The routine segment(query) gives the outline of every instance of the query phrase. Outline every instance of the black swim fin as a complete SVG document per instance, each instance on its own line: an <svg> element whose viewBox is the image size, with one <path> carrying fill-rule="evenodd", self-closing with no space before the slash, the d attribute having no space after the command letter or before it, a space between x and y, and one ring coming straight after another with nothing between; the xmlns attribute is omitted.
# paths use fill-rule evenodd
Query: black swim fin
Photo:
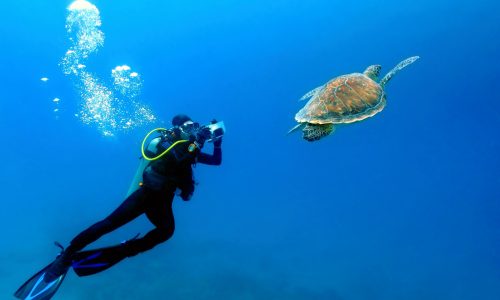
<svg viewBox="0 0 500 300"><path fill-rule="evenodd" d="M127 257L128 257L124 244L108 247L91 250L83 251L75 253L72 257L72 267L75 272L78 276L87 276L95 274L105 270L111 267Z"/></svg>
<svg viewBox="0 0 500 300"><path fill-rule="evenodd" d="M33 276L28 280L15 292L14 296L20 299L29 300L48 300L52 298L62 283L67 273L67 270L59 276L48 282L45 282L44 278L48 269L53 264L51 263Z"/></svg>

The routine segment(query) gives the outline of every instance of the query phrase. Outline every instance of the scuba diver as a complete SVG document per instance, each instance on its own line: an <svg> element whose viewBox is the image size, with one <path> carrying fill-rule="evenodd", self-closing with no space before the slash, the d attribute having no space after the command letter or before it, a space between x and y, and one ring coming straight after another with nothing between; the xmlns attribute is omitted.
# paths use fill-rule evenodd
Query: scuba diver
<svg viewBox="0 0 500 300"><path fill-rule="evenodd" d="M177 191L182 200L187 201L192 197L194 190L194 183L192 166L197 163L212 165L220 165L222 160L222 152L221 148L222 138L225 129L223 123L213 120L211 124L206 126L201 126L186 115L179 114L172 119L172 129L155 130L161 133L160 137L154 139L145 150L144 144L151 133L144 139L143 146L144 171L142 173L142 181L132 193L110 215L81 232L72 239L69 245L65 250L60 244L55 243L63 250L52 263L29 279L14 295L21 299L49 299L54 295L70 267L80 276L92 275L107 269L125 258L133 256L151 249L157 245L166 241L173 235L175 226L172 208L172 203ZM138 217L144 214L155 227L142 237L136 237L115 246L91 250L81 250L104 235L113 231ZM203 145L208 141L213 142L213 154L201 152Z"/></svg>

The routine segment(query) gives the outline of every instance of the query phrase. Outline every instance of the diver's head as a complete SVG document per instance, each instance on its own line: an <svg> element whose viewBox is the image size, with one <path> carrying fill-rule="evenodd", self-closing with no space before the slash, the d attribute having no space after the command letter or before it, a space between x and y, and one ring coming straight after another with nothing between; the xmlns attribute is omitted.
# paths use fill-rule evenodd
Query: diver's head
<svg viewBox="0 0 500 300"><path fill-rule="evenodd" d="M181 137L184 139L190 139L195 138L197 133L200 128L200 124L196 122L190 120L183 123L183 124L178 127L180 129L181 133Z"/></svg>
<svg viewBox="0 0 500 300"><path fill-rule="evenodd" d="M192 119L188 116L184 114L179 114L175 116L174 116L172 120L172 125L175 127L179 127L184 124L184 123L188 121L192 121Z"/></svg>
<svg viewBox="0 0 500 300"><path fill-rule="evenodd" d="M180 114L175 116L172 120L172 125L177 128L179 129L181 138L187 140L191 140L195 138L196 138L196 134L200 127L200 124L196 122L193 122L190 117L186 115Z"/></svg>

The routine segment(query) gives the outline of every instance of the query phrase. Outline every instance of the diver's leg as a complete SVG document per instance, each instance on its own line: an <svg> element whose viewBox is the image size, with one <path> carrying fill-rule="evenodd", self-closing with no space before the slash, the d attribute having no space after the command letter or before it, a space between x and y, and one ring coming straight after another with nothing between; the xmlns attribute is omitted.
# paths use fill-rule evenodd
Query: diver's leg
<svg viewBox="0 0 500 300"><path fill-rule="evenodd" d="M144 237L126 242L127 256L133 256L137 254L151 249L157 245L169 239L173 234L175 229L175 225L172 207L172 203L174 196L174 191L167 191L169 192L164 192L148 199L149 204L145 211L146 215L153 225L155 225L155 228L147 233Z"/></svg>
<svg viewBox="0 0 500 300"><path fill-rule="evenodd" d="M103 235L110 232L134 219L141 214L144 213L144 201L148 194L148 190L141 188L130 195L116 210L103 220L91 226L76 236L71 242L70 246L65 249L52 264L50 268L48 268L44 277L45 282L51 282L65 272L66 272L70 265L73 254L99 238Z"/></svg>
<svg viewBox="0 0 500 300"><path fill-rule="evenodd" d="M79 251L89 244L95 241L105 234L109 233L118 228L131 221L143 213L145 209L145 199L150 192L144 188L140 188L129 196L119 207L103 220L96 223L80 233L71 241L70 246L65 250L71 253Z"/></svg>

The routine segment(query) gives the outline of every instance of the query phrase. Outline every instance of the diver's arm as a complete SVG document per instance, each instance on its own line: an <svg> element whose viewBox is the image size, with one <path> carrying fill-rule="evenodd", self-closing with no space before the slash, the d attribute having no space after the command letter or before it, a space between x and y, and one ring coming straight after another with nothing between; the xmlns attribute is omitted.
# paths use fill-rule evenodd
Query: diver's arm
<svg viewBox="0 0 500 300"><path fill-rule="evenodd" d="M222 161L222 152L221 147L219 144L218 146L214 145L213 153L212 155L205 153L201 152L198 154L197 161L199 163L210 165L220 165Z"/></svg>

